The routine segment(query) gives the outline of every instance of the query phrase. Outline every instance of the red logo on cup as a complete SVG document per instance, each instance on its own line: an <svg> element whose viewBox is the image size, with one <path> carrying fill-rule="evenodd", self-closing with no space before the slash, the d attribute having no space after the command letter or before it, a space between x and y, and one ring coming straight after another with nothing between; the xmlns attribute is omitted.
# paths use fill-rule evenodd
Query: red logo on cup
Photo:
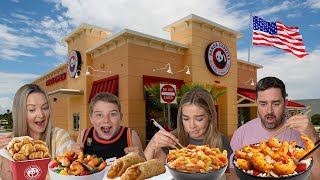
<svg viewBox="0 0 320 180"><path fill-rule="evenodd" d="M32 166L29 166L25 169L24 174L25 178L28 179L35 179L39 178L42 172L41 168L40 167L35 165L30 165Z"/></svg>

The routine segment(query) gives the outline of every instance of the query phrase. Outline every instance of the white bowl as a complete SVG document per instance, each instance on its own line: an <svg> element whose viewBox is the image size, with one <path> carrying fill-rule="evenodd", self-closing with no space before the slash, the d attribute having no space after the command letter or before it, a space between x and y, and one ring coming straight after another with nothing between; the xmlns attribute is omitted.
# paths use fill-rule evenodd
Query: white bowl
<svg viewBox="0 0 320 180"><path fill-rule="evenodd" d="M51 180L101 180L103 179L105 174L106 168L103 169L105 170L100 171L100 172L89 175L83 176L64 175L63 175L56 173L49 168L52 162L50 162L48 166L48 170Z"/></svg>

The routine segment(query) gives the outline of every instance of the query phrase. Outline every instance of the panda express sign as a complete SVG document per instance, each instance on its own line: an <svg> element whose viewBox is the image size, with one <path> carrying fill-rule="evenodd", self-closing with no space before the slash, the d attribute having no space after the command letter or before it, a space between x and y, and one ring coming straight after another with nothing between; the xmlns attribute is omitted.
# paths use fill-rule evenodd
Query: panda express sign
<svg viewBox="0 0 320 180"><path fill-rule="evenodd" d="M230 53L226 45L218 41L216 41L211 43L207 46L205 54L205 58L206 64L211 73L221 76L226 75L230 69L231 63L231 58Z"/></svg>
<svg viewBox="0 0 320 180"><path fill-rule="evenodd" d="M76 51L74 50L70 52L68 60L68 68L69 76L73 78L75 77L75 76L78 72L81 66L81 56L79 51Z"/></svg>

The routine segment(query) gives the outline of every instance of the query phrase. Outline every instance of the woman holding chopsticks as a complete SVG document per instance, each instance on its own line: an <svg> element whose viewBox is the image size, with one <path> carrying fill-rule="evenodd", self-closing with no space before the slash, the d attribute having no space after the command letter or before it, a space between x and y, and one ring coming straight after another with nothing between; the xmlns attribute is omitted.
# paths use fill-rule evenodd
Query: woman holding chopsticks
<svg viewBox="0 0 320 180"><path fill-rule="evenodd" d="M189 144L199 145L203 145L208 144L212 148L216 147L221 150L227 150L228 154L228 158L232 153L232 149L231 149L229 141L226 136L220 133L217 128L217 115L213 99L211 95L207 90L195 88L186 93L181 100L180 105L178 110L177 123L177 129L171 132L168 132L162 129L157 132L150 141L146 148L144 152L147 159L151 159L156 158L162 160L164 163L169 149L165 147L176 148L182 148L177 145L187 146Z"/></svg>

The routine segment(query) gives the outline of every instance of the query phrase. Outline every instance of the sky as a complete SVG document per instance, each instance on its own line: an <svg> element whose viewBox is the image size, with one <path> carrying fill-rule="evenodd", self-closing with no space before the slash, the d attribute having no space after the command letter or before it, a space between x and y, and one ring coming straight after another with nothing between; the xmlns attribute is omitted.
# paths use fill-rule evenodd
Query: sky
<svg viewBox="0 0 320 180"><path fill-rule="evenodd" d="M250 62L264 66L258 70L258 80L266 76L274 76L283 80L286 85L289 99L295 100L300 99L320 99L320 90L320 41L318 33L320 31L320 0L309 0L305 1L297 0L255 0L249 1L243 0L138 0L15 0L1 0L0 5L0 115L11 108L14 95L18 88L51 71L61 64L66 63L67 57L67 47L61 40L82 23L87 23L110 30L115 34L125 29L129 29L150 35L170 40L170 33L162 29L172 23L191 14L194 14L239 32L243 34L243 38L238 39L237 50L237 58L248 62L248 50L250 46ZM280 21L287 26L299 26L304 44L309 55L299 59L294 55L273 47L259 46L251 46L250 14L258 16L267 21Z"/></svg>

